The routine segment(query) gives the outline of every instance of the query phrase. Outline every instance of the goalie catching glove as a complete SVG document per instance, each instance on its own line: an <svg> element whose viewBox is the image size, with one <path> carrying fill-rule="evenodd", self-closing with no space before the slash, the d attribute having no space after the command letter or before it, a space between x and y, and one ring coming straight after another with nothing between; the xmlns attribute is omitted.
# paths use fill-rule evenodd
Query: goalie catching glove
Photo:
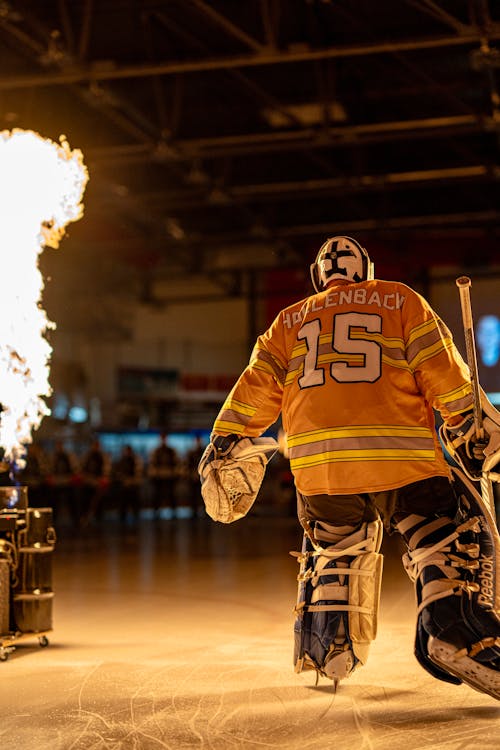
<svg viewBox="0 0 500 750"><path fill-rule="evenodd" d="M483 395L482 402L483 407L482 422L484 437L480 438L476 436L473 413L469 412L463 414L459 422L455 424L444 423L440 428L439 433L445 447L452 457L460 466L469 478L473 480L478 480L483 472L490 472L500 461L500 414Z"/></svg>
<svg viewBox="0 0 500 750"><path fill-rule="evenodd" d="M201 492L207 513L215 522L230 523L240 519L246 515L254 503L263 480L267 464L277 450L277 442L272 438L241 438L235 435L213 436L199 463L198 470L201 481Z"/></svg>

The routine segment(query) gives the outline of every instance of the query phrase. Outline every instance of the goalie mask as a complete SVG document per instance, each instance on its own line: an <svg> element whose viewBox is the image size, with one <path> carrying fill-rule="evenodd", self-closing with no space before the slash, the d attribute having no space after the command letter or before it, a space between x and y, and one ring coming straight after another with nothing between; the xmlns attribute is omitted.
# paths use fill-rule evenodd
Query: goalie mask
<svg viewBox="0 0 500 750"><path fill-rule="evenodd" d="M310 267L312 283L316 292L323 291L331 280L340 279L356 282L373 279L374 275L373 265L366 250L355 240L346 236L336 236L327 240L320 249L315 261Z"/></svg>

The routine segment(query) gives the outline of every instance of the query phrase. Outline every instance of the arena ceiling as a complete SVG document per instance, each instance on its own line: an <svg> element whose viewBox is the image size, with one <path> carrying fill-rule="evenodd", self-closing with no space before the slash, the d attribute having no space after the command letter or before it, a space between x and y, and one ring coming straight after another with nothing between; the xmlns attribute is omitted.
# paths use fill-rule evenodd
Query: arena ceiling
<svg viewBox="0 0 500 750"><path fill-rule="evenodd" d="M90 174L84 219L69 232L75 255L91 263L95 274L110 273L114 286L138 278L141 298L155 302L155 279L204 274L223 295L238 294L261 269L303 267L325 237L339 231L388 248L383 262L398 265L411 249L413 266L426 266L440 247L449 247L466 237L471 259L492 262L499 228L500 73L500 4L481 0L79 0L0 0L0 129L27 128L54 139L65 133L71 146L82 149Z"/></svg>

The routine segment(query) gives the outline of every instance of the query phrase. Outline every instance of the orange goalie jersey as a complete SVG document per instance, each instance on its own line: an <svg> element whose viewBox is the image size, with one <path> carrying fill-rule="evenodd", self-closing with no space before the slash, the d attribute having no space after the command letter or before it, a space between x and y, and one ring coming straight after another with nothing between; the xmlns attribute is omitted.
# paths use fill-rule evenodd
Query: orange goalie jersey
<svg viewBox="0 0 500 750"><path fill-rule="evenodd" d="M222 435L258 436L274 423L281 412L287 439L289 458L297 489L304 495L356 493L391 489L432 476L449 476L449 471L436 434L433 407L445 420L472 407L471 387L468 368L454 345L450 332L422 296L402 283L375 279L358 283L335 281L324 290L283 310L264 334L258 338L249 363L226 399L214 425L214 433Z"/></svg>

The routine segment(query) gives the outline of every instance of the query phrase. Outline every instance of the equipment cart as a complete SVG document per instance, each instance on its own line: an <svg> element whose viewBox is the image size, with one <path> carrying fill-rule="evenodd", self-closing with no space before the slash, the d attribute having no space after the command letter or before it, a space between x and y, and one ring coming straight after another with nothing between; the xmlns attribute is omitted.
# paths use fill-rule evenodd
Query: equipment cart
<svg viewBox="0 0 500 750"><path fill-rule="evenodd" d="M56 538L52 522L52 508L29 508L27 487L0 487L0 661L5 661L16 646L17 642L29 639L37 639L41 648L49 645L48 634L52 629L52 608L54 593L52 589L52 561Z"/></svg>

